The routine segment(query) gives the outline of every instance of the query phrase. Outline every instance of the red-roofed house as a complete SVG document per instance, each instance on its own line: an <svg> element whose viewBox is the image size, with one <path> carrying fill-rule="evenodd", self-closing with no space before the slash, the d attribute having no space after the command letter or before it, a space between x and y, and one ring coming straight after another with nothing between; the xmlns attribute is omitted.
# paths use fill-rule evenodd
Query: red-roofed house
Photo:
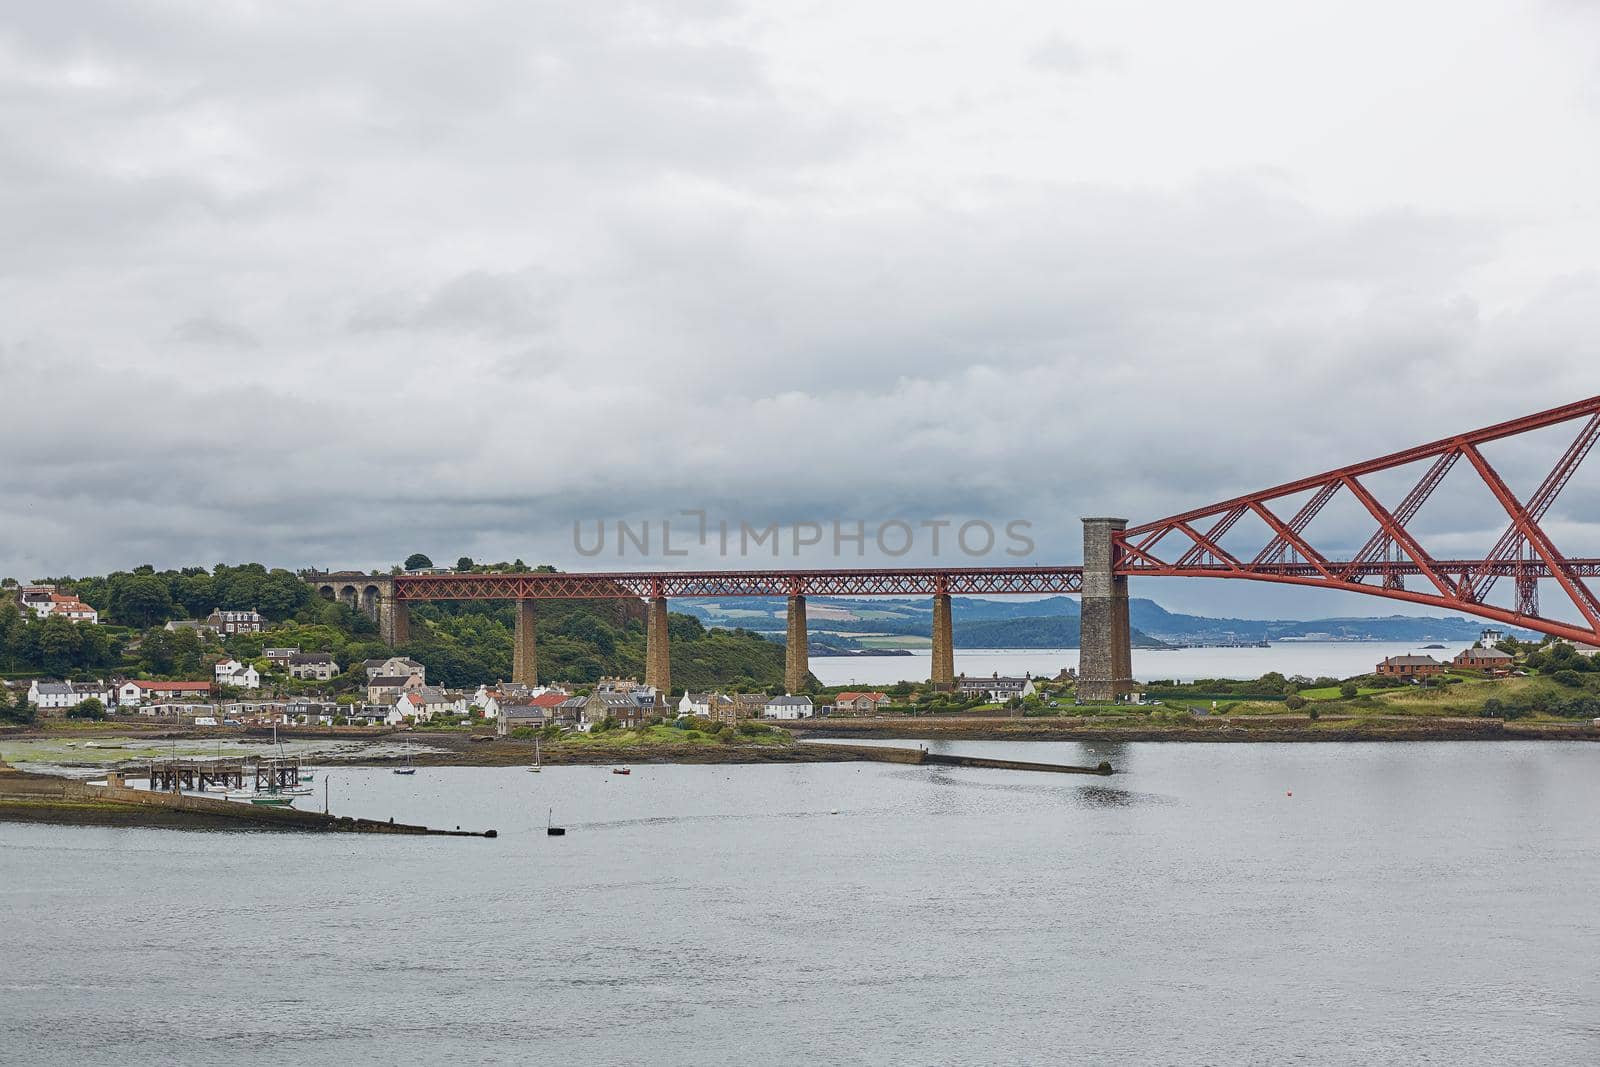
<svg viewBox="0 0 1600 1067"><path fill-rule="evenodd" d="M74 623L83 622L98 623L98 612L74 595L55 593L52 586L28 587L22 599L23 606L33 610L37 618L44 619L53 615L63 617Z"/></svg>
<svg viewBox="0 0 1600 1067"><path fill-rule="evenodd" d="M876 713L882 705L889 702L888 694L880 692L845 692L837 695L834 702L834 715L871 715Z"/></svg>

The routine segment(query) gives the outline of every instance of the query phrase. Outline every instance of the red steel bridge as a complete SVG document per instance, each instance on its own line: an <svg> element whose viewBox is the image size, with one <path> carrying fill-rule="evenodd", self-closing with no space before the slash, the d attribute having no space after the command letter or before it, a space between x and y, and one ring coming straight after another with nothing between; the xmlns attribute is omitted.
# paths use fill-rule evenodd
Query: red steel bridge
<svg viewBox="0 0 1600 1067"><path fill-rule="evenodd" d="M1594 397L1131 527L1122 519L1085 519L1083 566L731 570L596 573L527 572L377 576L352 572L308 573L307 580L325 594L373 613L391 644L407 639L407 604L420 601L505 599L519 602L513 677L530 682L535 676L534 613L540 599L629 599L649 601L646 682L670 690L665 603L672 597L787 596L789 605L788 686L799 689L806 673L806 596L929 596L934 598L933 683L947 686L954 681L949 598L953 595L1079 594L1083 599L1080 693L1087 699L1114 699L1131 687L1127 580L1134 576L1244 579L1343 590L1457 611L1586 644L1600 645L1600 603L1586 582L1600 575L1600 559L1565 556L1540 523L1600 437L1600 397ZM1493 498L1505 528L1486 555L1476 558L1432 556L1413 527L1420 510L1458 467ZM1578 429L1541 482L1527 496L1519 496L1484 456L1483 446L1570 423ZM1357 552L1340 554L1318 543L1313 522L1341 497L1355 502L1374 530ZM1421 471L1401 498L1385 505L1371 486L1375 476L1394 475L1416 465ZM1502 578L1512 583L1513 601L1503 606L1488 599ZM1541 612L1541 587L1559 595L1559 618Z"/></svg>

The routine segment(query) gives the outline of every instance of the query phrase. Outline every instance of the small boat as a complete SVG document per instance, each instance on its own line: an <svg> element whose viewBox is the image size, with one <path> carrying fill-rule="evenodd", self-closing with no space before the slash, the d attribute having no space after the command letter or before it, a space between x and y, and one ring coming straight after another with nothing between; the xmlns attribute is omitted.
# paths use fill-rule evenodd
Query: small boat
<svg viewBox="0 0 1600 1067"><path fill-rule="evenodd" d="M631 774L631 769L627 767L614 767L611 773L618 775L627 775Z"/></svg>
<svg viewBox="0 0 1600 1067"><path fill-rule="evenodd" d="M536 754L535 763L526 769L531 773L539 773L542 769L542 753L539 740L536 736Z"/></svg>
<svg viewBox="0 0 1600 1067"><path fill-rule="evenodd" d="M567 830L563 827L557 827L553 825L553 809L548 809L547 816L547 836L564 836Z"/></svg>
<svg viewBox="0 0 1600 1067"><path fill-rule="evenodd" d="M300 775L299 780L302 783L311 783L314 779L314 773L304 773Z"/></svg>
<svg viewBox="0 0 1600 1067"><path fill-rule="evenodd" d="M254 805L262 806L285 807L293 805L293 797L283 795L279 794L261 794L249 797L249 802Z"/></svg>
<svg viewBox="0 0 1600 1067"><path fill-rule="evenodd" d="M393 768L393 773L399 775L413 775L417 772L412 761L412 757L409 752L406 757L407 761L405 766Z"/></svg>

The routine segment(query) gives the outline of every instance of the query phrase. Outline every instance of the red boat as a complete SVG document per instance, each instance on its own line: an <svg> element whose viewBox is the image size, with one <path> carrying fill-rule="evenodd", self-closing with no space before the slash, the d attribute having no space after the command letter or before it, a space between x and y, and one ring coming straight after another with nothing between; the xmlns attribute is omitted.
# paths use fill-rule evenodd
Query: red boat
<svg viewBox="0 0 1600 1067"><path fill-rule="evenodd" d="M625 775L631 774L631 769L627 767L614 767L612 770L612 774Z"/></svg>

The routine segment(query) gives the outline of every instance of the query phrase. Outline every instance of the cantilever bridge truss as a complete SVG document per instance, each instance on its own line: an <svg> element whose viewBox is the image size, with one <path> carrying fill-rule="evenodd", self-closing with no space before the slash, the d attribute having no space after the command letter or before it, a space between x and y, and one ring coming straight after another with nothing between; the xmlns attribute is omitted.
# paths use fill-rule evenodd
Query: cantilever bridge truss
<svg viewBox="0 0 1600 1067"><path fill-rule="evenodd" d="M1584 643L1600 644L1600 603L1586 581L1600 576L1600 558L1566 557L1540 523L1600 437L1600 396L1551 410L1383 456L1119 531L1113 544L1114 573L1120 577L1192 577L1246 579L1343 590L1455 610ZM1070 566L564 573L552 572L412 575L389 578L396 601L784 596L908 596L1074 594L1083 592L1083 568ZM1456 469L1470 472L1503 513L1504 532L1484 556L1471 558L1430 555L1416 529L1417 514ZM1483 446L1565 424L1577 427L1565 451L1530 495L1519 496L1483 454ZM1340 554L1318 543L1313 521L1340 497L1354 500L1374 530L1358 551ZM1400 472L1413 465L1425 466L1404 497L1385 505L1370 483L1377 476ZM1558 590L1562 619L1541 612L1540 585ZM1512 582L1515 602L1503 606L1488 599L1501 580ZM1252 527L1261 537L1242 551L1235 542ZM327 588L345 579L340 575L307 576Z"/></svg>
<svg viewBox="0 0 1600 1067"><path fill-rule="evenodd" d="M1581 642L1600 644L1600 604L1585 580L1600 575L1600 559L1566 557L1540 523L1600 437L1600 396L1416 447L1127 529L1121 535L1117 573L1129 576L1237 578L1346 590L1452 609ZM1418 513L1454 468L1465 466L1503 510L1504 531L1484 558L1434 558L1412 528ZM1577 426L1576 435L1535 490L1525 498L1517 495L1481 451L1484 445L1567 423ZM1355 555L1340 560L1319 547L1308 531L1315 518L1343 493L1353 498L1370 517L1376 530ZM1405 496L1392 506L1380 502L1365 480L1423 462L1427 465ZM1562 622L1540 613L1540 582L1557 587L1578 622ZM1247 517L1266 535L1248 552L1223 547L1223 539ZM1489 604L1487 597L1502 578L1515 583L1515 606Z"/></svg>

